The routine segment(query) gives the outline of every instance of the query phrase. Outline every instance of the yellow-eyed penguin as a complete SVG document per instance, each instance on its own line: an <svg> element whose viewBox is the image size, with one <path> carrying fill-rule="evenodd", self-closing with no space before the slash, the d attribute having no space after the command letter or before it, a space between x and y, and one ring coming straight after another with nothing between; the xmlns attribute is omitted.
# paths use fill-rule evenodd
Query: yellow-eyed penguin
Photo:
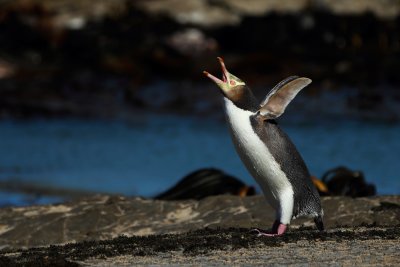
<svg viewBox="0 0 400 267"><path fill-rule="evenodd" d="M218 58L222 69L223 79L219 79L204 70L204 74L218 85L224 97L225 110L233 142L238 153L245 166L261 187L267 200L276 211L276 219L270 231L263 231L255 229L259 235L268 236L275 236L282 235L286 230L292 218L303 216L313 217L317 227L321 232L324 228L322 219L323 215L319 194L313 184L308 170L302 158L294 145L274 120L282 114L287 106L300 90L312 82L309 78L292 76L278 83L268 94L263 101L259 104L249 87L241 80L228 72L222 58Z"/></svg>

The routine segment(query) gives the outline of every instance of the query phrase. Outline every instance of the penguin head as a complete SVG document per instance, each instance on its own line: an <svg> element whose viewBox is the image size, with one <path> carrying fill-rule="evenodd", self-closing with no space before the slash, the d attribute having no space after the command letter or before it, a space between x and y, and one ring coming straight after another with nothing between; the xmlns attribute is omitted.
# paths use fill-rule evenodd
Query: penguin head
<svg viewBox="0 0 400 267"><path fill-rule="evenodd" d="M221 57L217 57L220 63L222 71L222 80L214 76L206 71L203 72L205 75L217 84L224 96L233 101L242 95L244 90L246 89L246 84L242 80L228 72L228 71L225 66L223 59Z"/></svg>

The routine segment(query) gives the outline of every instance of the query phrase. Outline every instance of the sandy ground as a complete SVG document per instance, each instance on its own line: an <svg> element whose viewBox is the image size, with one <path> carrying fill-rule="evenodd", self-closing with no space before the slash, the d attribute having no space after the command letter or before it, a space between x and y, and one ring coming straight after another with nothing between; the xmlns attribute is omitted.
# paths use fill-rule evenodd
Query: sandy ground
<svg viewBox="0 0 400 267"><path fill-rule="evenodd" d="M161 253L155 256L135 256L127 255L108 258L104 260L90 259L81 263L86 266L108 266L112 265L125 266L131 266L132 264L149 265L163 265L180 264L197 266L198 265L215 266L250 265L254 266L259 265L265 266L266 264L270 265L301 266L309 265L314 266L324 265L335 266L398 266L400 263L400 246L398 240L375 240L353 241L348 240L341 242L334 241L318 242L305 240L294 243L289 243L282 246L274 247L261 246L250 248L243 248L229 251L219 250L212 251L205 254L195 255L185 255L181 252Z"/></svg>

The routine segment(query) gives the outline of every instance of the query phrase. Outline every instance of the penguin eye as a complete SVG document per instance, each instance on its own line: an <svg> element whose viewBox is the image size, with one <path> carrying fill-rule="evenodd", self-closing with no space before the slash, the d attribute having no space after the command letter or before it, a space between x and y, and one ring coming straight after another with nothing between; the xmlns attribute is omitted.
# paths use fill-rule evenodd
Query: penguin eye
<svg viewBox="0 0 400 267"><path fill-rule="evenodd" d="M230 85L232 85L232 86L236 85L236 82L234 81L230 81Z"/></svg>

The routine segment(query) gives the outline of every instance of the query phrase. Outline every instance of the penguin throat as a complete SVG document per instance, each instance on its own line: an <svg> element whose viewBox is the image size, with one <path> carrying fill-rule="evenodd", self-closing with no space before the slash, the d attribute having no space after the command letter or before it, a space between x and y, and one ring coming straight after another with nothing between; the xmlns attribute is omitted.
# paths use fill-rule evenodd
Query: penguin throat
<svg viewBox="0 0 400 267"><path fill-rule="evenodd" d="M238 86L234 88L225 93L225 97L227 98L234 103L234 105L241 109L250 111L255 113L259 108L259 106L255 97L250 89L246 86Z"/></svg>

